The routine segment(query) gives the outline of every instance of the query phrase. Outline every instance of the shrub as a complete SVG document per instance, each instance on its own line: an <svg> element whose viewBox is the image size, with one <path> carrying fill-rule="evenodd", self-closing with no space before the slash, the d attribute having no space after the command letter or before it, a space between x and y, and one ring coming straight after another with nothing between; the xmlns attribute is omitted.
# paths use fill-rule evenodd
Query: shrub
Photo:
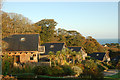
<svg viewBox="0 0 120 80"><path fill-rule="evenodd" d="M42 75L55 76L60 76L73 75L74 73L74 71L70 68L72 67L65 65L67 66L56 66L52 67L46 66L35 66L33 69L33 73L35 73L37 75Z"/></svg>
<svg viewBox="0 0 120 80"><path fill-rule="evenodd" d="M12 70L12 74L22 73L23 72L21 68L17 67L13 67Z"/></svg>
<svg viewBox="0 0 120 80"><path fill-rule="evenodd" d="M85 69L83 70L83 74L79 76L82 77L87 78L85 77L90 78L103 78L103 75L102 71L104 70L102 70L98 67L97 62L96 64L94 60L86 60L88 61L84 61L84 65Z"/></svg>
<svg viewBox="0 0 120 80"><path fill-rule="evenodd" d="M13 66L13 60L12 56L9 56L6 54L2 56L5 56L3 57L2 58L2 74L4 75L11 74L12 70L11 70Z"/></svg>
<svg viewBox="0 0 120 80"><path fill-rule="evenodd" d="M25 63L23 66L23 67L19 65L20 66L13 66L12 70L12 74L21 73L32 73L33 72L32 69L33 68L32 65L28 64Z"/></svg>
<svg viewBox="0 0 120 80"><path fill-rule="evenodd" d="M56 66L52 68L52 75L55 76L63 76L64 73L63 68L60 67L60 66Z"/></svg>
<svg viewBox="0 0 120 80"><path fill-rule="evenodd" d="M32 71L32 65L27 63L27 65L26 63L22 69L24 73L31 73Z"/></svg>
<svg viewBox="0 0 120 80"><path fill-rule="evenodd" d="M74 75L75 74L73 69L71 69L71 67L67 65L60 66L63 68L63 69L65 77L67 75Z"/></svg>
<svg viewBox="0 0 120 80"><path fill-rule="evenodd" d="M120 59L118 63L116 66L116 68L120 70Z"/></svg>
<svg viewBox="0 0 120 80"><path fill-rule="evenodd" d="M51 75L52 74L51 70L52 71L50 67L46 66L36 66L33 68L33 72L38 75Z"/></svg>
<svg viewBox="0 0 120 80"><path fill-rule="evenodd" d="M82 72L83 74L83 71L80 67L76 66L73 66L72 68L76 74L77 75L74 75L78 77Z"/></svg>

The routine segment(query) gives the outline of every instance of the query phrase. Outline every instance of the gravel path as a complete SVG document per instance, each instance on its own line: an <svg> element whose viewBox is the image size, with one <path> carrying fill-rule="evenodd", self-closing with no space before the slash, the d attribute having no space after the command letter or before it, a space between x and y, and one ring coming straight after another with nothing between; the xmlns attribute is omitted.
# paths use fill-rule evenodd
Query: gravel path
<svg viewBox="0 0 120 80"><path fill-rule="evenodd" d="M109 76L117 74L119 71L115 69L108 69L108 70L103 72L105 76Z"/></svg>

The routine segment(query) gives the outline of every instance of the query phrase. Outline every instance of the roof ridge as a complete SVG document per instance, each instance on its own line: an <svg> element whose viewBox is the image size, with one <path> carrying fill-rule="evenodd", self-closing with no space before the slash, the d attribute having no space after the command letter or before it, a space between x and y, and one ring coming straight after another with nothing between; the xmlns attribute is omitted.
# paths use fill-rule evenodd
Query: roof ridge
<svg viewBox="0 0 120 80"><path fill-rule="evenodd" d="M16 34L16 35L23 34L38 34L40 33L8 33L11 35L15 35Z"/></svg>
<svg viewBox="0 0 120 80"><path fill-rule="evenodd" d="M82 47L80 46L67 46L70 47Z"/></svg>
<svg viewBox="0 0 120 80"><path fill-rule="evenodd" d="M44 42L47 43L65 43L63 42Z"/></svg>

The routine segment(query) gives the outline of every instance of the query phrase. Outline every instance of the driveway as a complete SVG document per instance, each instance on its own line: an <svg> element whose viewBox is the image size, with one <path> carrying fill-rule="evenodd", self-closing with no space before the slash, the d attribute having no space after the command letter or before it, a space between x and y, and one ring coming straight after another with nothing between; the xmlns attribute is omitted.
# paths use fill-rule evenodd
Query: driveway
<svg viewBox="0 0 120 80"><path fill-rule="evenodd" d="M108 69L108 70L103 72L104 74L104 76L111 76L117 74L119 71L116 69Z"/></svg>

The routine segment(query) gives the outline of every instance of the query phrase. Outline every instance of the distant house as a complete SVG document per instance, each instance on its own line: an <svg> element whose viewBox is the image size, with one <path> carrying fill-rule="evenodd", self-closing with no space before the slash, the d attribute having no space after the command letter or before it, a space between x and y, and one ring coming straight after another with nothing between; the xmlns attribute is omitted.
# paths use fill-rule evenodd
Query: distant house
<svg viewBox="0 0 120 80"><path fill-rule="evenodd" d="M111 57L111 61L117 64L120 60L120 55L116 56L112 58Z"/></svg>
<svg viewBox="0 0 120 80"><path fill-rule="evenodd" d="M72 51L80 52L78 51L80 51L82 55L83 60L85 60L85 57L87 57L87 53L85 53L84 49L81 47L76 46L78 47L76 47L72 46L67 48L70 49Z"/></svg>
<svg viewBox="0 0 120 80"><path fill-rule="evenodd" d="M45 52L43 53L41 53L40 57L40 61L48 61L48 58L47 57L50 51L52 51L55 55L57 51L62 51L60 50L65 49L65 43L62 43L58 42L54 43L50 42L51 43L47 42L49 43L45 43L41 45L41 46L45 48Z"/></svg>
<svg viewBox="0 0 120 80"><path fill-rule="evenodd" d="M6 49L3 53L4 54L9 54L7 55L12 56L14 57L14 61L15 63L19 63L34 62L38 62L39 54L43 52L41 51L45 51L40 49L42 48L40 45L40 41L39 34L15 34L11 35L7 37L6 37L2 40L8 43L8 47Z"/></svg>
<svg viewBox="0 0 120 80"><path fill-rule="evenodd" d="M103 52L94 52L96 53L89 54L87 55L93 58L97 59L101 61L105 61L109 62L110 60L109 54L107 54Z"/></svg>

